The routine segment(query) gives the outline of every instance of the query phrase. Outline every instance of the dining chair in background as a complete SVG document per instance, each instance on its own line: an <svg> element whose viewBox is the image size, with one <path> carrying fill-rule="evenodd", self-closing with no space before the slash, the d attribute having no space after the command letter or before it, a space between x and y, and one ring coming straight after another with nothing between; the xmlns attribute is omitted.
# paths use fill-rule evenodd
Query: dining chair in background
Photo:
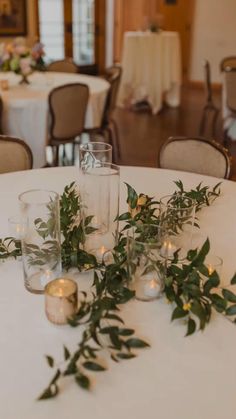
<svg viewBox="0 0 236 419"><path fill-rule="evenodd" d="M2 125L3 109L3 102L1 96L0 97L0 135L3 134Z"/></svg>
<svg viewBox="0 0 236 419"><path fill-rule="evenodd" d="M110 67L105 70L104 78L109 82L110 86L108 91L103 113L100 127L96 127L91 129L86 129L85 131L90 137L94 141L97 134L102 136L112 145L113 149L113 162L117 163L120 157L120 152L119 137L118 128L116 122L112 117L113 112L116 106L116 102L121 78L122 70L120 66L114 66Z"/></svg>
<svg viewBox="0 0 236 419"><path fill-rule="evenodd" d="M53 148L53 165L58 166L59 162L59 146L69 143L74 145L76 138L80 136L84 131L85 117L89 96L89 89L87 85L79 83L72 83L54 88L50 93L48 98L49 106L49 126L48 145ZM74 154L73 152L72 159L74 163Z"/></svg>
<svg viewBox="0 0 236 419"><path fill-rule="evenodd" d="M0 135L0 174L5 173L25 170L32 169L33 163L33 158L32 153L30 148L24 141L17 138L7 136L3 135Z"/></svg>
<svg viewBox="0 0 236 419"><path fill-rule="evenodd" d="M216 132L216 126L219 113L219 110L215 104L214 105L213 96L211 78L211 71L210 64L208 60L204 60L203 68L204 70L204 82L206 94L206 101L202 113L199 129L199 136L215 136Z"/></svg>
<svg viewBox="0 0 236 419"><path fill-rule="evenodd" d="M170 137L162 146L159 152L158 163L160 168L178 170L212 176L215 177L229 179L231 172L231 157L226 149L220 144L215 141L200 137Z"/></svg>
<svg viewBox="0 0 236 419"><path fill-rule="evenodd" d="M224 144L226 145L230 139L236 139L236 68L226 67L224 71L224 79L223 83L224 83L223 91L225 106L223 122L224 138Z"/></svg>
<svg viewBox="0 0 236 419"><path fill-rule="evenodd" d="M220 65L220 71L222 72L226 70L228 68L236 68L236 56L229 56L225 57L221 60Z"/></svg>
<svg viewBox="0 0 236 419"><path fill-rule="evenodd" d="M49 71L57 72L74 73L78 73L79 71L79 70L78 66L74 63L72 59L68 58L66 58L66 59L54 61L48 65L46 70Z"/></svg>

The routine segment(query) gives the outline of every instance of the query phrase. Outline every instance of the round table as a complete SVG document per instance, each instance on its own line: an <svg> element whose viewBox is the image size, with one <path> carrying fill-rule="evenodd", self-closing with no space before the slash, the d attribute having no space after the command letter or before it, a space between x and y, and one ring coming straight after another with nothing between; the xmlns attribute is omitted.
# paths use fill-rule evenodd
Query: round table
<svg viewBox="0 0 236 419"><path fill-rule="evenodd" d="M162 31L158 33L135 31L137 32L126 32L124 38L122 57L122 74L117 103L122 107L129 107L143 101L147 101L152 109L153 115L161 110L163 103L163 97L168 105L174 107L179 106L180 102L181 70L181 62L180 39L178 32Z"/></svg>
<svg viewBox="0 0 236 419"><path fill-rule="evenodd" d="M235 358L236 336L235 325L219 314L214 314L211 322L204 332L199 332L189 337L184 337L185 327L179 322L170 323L171 309L164 299L146 303L133 300L123 307L121 313L127 326L135 328L138 336L150 342L152 348L139 351L138 357L132 360L114 363L107 358L109 369L105 373L92 374L94 387L91 392L82 391L70 378L64 382L61 394L54 400L37 402L36 398L46 386L54 373L47 365L44 356L50 354L58 360L63 360L63 344L73 351L81 336L80 328L61 327L50 324L44 315L44 297L30 293L24 289L21 261L8 261L0 265L1 275L0 310L0 346L1 350L0 365L1 376L0 409L0 417L6 419L41 419L82 417L86 419L116 419L129 416L139 419L178 419L232 419L235 414L235 399L236 369ZM223 277L227 278L235 272L236 265L235 258L236 234L234 220L236 204L236 183L222 180L222 196L210 207L203 210L200 215L201 234L210 236L212 244L212 250L224 259ZM17 211L19 193L31 188L46 188L62 192L64 186L74 180L79 180L79 170L74 167L44 169L0 175L1 206L0 211L0 234L2 238L8 234L7 221L8 217ZM187 189L194 187L202 181L204 185L212 186L216 184L218 179L187 173L157 169L121 167L121 211L127 210L125 180L139 191L159 198L176 190L173 181L181 179ZM83 280L83 274L77 277L79 287Z"/></svg>
<svg viewBox="0 0 236 419"><path fill-rule="evenodd" d="M9 135L18 137L24 140L30 146L33 153L34 161L34 168L39 168L45 165L46 161L46 155L45 151L47 135L48 95L50 91L55 87L69 83L83 83L89 86L90 95L86 115L85 128L94 128L100 126L109 84L106 80L98 77L76 74L48 72L35 72L29 77L30 85L19 85L20 76L10 72L0 74L0 80L6 79L9 83L9 90L4 91L0 91L3 102L3 132Z"/></svg>

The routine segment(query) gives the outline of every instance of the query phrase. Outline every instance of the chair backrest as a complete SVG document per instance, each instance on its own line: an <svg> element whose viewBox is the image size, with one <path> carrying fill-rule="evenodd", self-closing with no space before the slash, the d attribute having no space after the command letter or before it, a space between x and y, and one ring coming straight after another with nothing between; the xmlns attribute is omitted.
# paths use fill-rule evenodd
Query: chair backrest
<svg viewBox="0 0 236 419"><path fill-rule="evenodd" d="M10 137L4 135L0 135L0 173L5 173L25 170L32 169L33 162L33 158L31 150L29 146L22 140L16 138Z"/></svg>
<svg viewBox="0 0 236 419"><path fill-rule="evenodd" d="M110 87L108 92L103 115L102 121L102 125L103 127L108 125L111 114L115 108L116 107L116 103L118 91L119 88L122 71L121 67L117 66L113 66L111 67L106 69L105 72L105 76L106 80L110 83Z"/></svg>
<svg viewBox="0 0 236 419"><path fill-rule="evenodd" d="M212 92L211 77L211 73L210 64L208 60L204 60L204 65L203 63L204 71L204 76L206 92L207 103L212 103Z"/></svg>
<svg viewBox="0 0 236 419"><path fill-rule="evenodd" d="M51 138L59 142L62 141L70 141L81 134L84 129L85 119L89 95L89 90L88 86L80 83L72 83L54 88L49 95L49 112L50 120L49 133Z"/></svg>
<svg viewBox="0 0 236 419"><path fill-rule="evenodd" d="M228 68L236 68L236 56L228 56L223 59L222 60L220 63L220 71L222 72L226 70Z"/></svg>
<svg viewBox="0 0 236 419"><path fill-rule="evenodd" d="M2 122L3 108L3 102L1 96L0 99L0 133L1 135L3 131L2 130Z"/></svg>
<svg viewBox="0 0 236 419"><path fill-rule="evenodd" d="M217 142L200 137L195 138L181 137L171 137L161 147L159 154L159 167L167 169L186 171L221 178L229 179L231 168L231 158L226 150L219 144Z"/></svg>
<svg viewBox="0 0 236 419"><path fill-rule="evenodd" d="M72 61L74 60L67 58L69 59L66 59L55 61L51 63L47 66L47 71L59 72L78 73L78 66Z"/></svg>
<svg viewBox="0 0 236 419"><path fill-rule="evenodd" d="M224 77L226 101L227 106L231 111L236 112L236 67L235 69L231 68L227 68L224 73Z"/></svg>

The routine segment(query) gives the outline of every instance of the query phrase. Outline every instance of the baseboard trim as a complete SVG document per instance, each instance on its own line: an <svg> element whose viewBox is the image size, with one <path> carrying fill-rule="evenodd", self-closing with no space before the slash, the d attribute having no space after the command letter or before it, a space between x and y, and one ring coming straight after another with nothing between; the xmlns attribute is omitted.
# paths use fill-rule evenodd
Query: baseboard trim
<svg viewBox="0 0 236 419"><path fill-rule="evenodd" d="M205 83L202 81L194 81L192 80L187 82L187 85L190 87L198 89L205 89ZM214 82L213 84L212 82L212 90L216 91L220 91L222 88L222 84L218 82Z"/></svg>

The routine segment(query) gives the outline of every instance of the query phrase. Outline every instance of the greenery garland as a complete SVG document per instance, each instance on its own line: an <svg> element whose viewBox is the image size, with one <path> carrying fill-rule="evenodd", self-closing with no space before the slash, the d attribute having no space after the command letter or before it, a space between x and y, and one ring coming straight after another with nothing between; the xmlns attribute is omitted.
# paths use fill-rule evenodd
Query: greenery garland
<svg viewBox="0 0 236 419"><path fill-rule="evenodd" d="M62 378L69 375L73 376L76 383L84 389L89 389L91 385L88 371L98 372L106 370L106 365L100 361L101 351L105 348L113 361L117 362L135 357L137 349L148 347L148 343L135 336L135 331L125 325L120 315L120 306L134 297L134 292L129 289L129 278L127 266L126 235L126 229L142 224L159 224L160 218L157 209L159 202L144 194L139 194L127 183L127 197L128 211L117 218L125 224L119 234L118 242L113 251L113 260L110 264L98 263L93 255L86 253L83 249L86 234L94 232L90 225L93 216L87 217L83 223L80 217L80 211L81 203L79 194L74 183L65 187L60 200L61 231L64 239L62 243L62 256L63 268L67 270L72 267L76 267L80 270L94 269L93 293L91 298L84 291L77 313L67 321L72 327L83 326L84 330L76 351L72 353L64 346L64 362L58 367L50 355L45 356L49 366L55 370L52 380L40 396L39 400L55 397L59 391L59 383ZM189 251L185 261L179 261L177 250L172 260L168 262L165 283L164 294L169 302L173 304L172 320L183 318L187 327L186 336L191 335L198 329L203 330L210 321L213 308L220 313L230 316L236 315L236 295L227 289L219 288L220 279L216 271L210 273L205 263L205 259L210 249L210 244L208 238L200 250L194 249ZM200 184L194 189L186 192L181 181L177 181L174 196L192 198L196 201L196 211L199 212L203 207L208 206L220 195L220 184L216 185L212 190L208 187ZM20 242L12 238L0 239L0 260L19 256L21 252ZM231 284L236 284L236 274L231 280ZM198 226L198 221L194 224Z"/></svg>

